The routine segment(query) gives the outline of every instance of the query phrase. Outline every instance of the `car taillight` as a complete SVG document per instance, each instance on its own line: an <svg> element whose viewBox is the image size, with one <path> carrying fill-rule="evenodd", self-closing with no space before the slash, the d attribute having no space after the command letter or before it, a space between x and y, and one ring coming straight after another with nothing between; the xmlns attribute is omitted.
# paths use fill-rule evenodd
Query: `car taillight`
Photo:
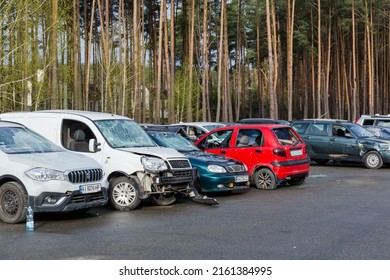
<svg viewBox="0 0 390 280"><path fill-rule="evenodd" d="M273 151L274 154L278 156L287 157L286 151L284 149L280 148L274 148Z"/></svg>

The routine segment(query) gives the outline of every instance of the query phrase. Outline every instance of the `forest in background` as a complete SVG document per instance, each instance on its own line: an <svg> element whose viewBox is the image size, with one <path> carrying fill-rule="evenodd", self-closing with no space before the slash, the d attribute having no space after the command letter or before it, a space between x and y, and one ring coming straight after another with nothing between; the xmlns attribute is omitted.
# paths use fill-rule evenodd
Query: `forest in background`
<svg viewBox="0 0 390 280"><path fill-rule="evenodd" d="M384 0L140 0L0 0L0 112L48 109L70 109L100 111L124 115L143 123L172 123L180 121L214 121L229 122L248 117L266 117L289 120L305 118L336 118L353 120L362 114L388 114L390 103L390 0Z"/></svg>

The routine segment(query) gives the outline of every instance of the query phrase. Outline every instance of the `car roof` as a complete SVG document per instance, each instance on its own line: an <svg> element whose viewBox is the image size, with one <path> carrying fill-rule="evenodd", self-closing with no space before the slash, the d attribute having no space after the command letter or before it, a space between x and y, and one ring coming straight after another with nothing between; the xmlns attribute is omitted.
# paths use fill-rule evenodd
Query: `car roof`
<svg viewBox="0 0 390 280"><path fill-rule="evenodd" d="M21 124L14 122L10 121L6 121L0 120L0 127L20 127L25 128L25 126Z"/></svg>
<svg viewBox="0 0 390 280"><path fill-rule="evenodd" d="M219 125L224 126L224 124L223 123L215 122L178 122L180 123L175 123L171 125L187 125L200 126L215 125Z"/></svg>
<svg viewBox="0 0 390 280"><path fill-rule="evenodd" d="M291 124L292 124L304 122L310 123L315 122L321 122L338 123L353 123L347 120L339 119L302 119L304 120L300 120L292 121Z"/></svg>
<svg viewBox="0 0 390 280"><path fill-rule="evenodd" d="M263 128L267 128L271 129L274 128L278 128L285 127L290 128L290 126L286 124L272 123L268 123L266 124L241 124L237 126L238 125L230 125L215 129L215 130L236 129L236 128L243 129L250 129Z"/></svg>
<svg viewBox="0 0 390 280"><path fill-rule="evenodd" d="M380 118L390 118L390 114L386 115L374 114L376 115L361 115L360 118L373 118L371 119Z"/></svg>
<svg viewBox="0 0 390 280"><path fill-rule="evenodd" d="M74 110L38 110L40 111L24 112L10 112L5 114L16 114L20 113L29 114L41 113L48 114L66 114L82 116L94 121L96 120L117 119L121 119L132 120L132 119L122 116L114 114L108 113L90 111Z"/></svg>
<svg viewBox="0 0 390 280"><path fill-rule="evenodd" d="M274 123L289 124L289 122L288 121L275 119L269 118L244 118L246 119L241 119L237 122L240 123L258 123L260 124L265 123L263 124L270 123Z"/></svg>

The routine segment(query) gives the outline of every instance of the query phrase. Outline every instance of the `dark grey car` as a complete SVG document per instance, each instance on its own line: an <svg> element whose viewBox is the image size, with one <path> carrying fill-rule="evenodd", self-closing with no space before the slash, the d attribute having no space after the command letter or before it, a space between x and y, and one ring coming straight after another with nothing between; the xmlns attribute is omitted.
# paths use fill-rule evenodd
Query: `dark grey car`
<svg viewBox="0 0 390 280"><path fill-rule="evenodd" d="M378 169L384 164L390 163L390 141L384 140L378 138L365 128L360 125L351 122L334 120L304 120L291 122L291 125L299 134L306 143L310 158L319 164L325 164L330 160L338 162L348 161L353 162L362 162L367 168L374 169Z"/></svg>

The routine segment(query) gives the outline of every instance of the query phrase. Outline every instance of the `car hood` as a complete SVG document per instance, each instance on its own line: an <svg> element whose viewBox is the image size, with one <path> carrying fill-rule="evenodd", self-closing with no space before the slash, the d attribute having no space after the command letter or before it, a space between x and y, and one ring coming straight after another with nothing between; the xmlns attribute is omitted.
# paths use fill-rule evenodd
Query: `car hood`
<svg viewBox="0 0 390 280"><path fill-rule="evenodd" d="M81 155L71 152L64 151L64 152L37 153L27 154L7 154L9 160L23 165L30 166L31 168L38 167L54 169L59 171L63 171L80 169L101 168L101 167L94 159Z"/></svg>
<svg viewBox="0 0 390 280"><path fill-rule="evenodd" d="M185 157L184 155L176 150L170 148L166 148L157 146L158 147L147 147L127 148L123 148L117 149L122 151L134 153L140 155L151 156L158 157L163 159L176 158L180 157L181 158Z"/></svg>
<svg viewBox="0 0 390 280"><path fill-rule="evenodd" d="M205 152L201 151L193 151L189 152L183 152L184 155L188 157L188 158L191 162L203 162L209 164L216 164L226 166L230 165L241 164L242 163L238 161L227 157L215 154Z"/></svg>
<svg viewBox="0 0 390 280"><path fill-rule="evenodd" d="M362 144L367 143L371 143L373 142L381 144L390 144L390 140L383 139L375 137L370 137L368 138L359 138L359 142L364 143Z"/></svg>

